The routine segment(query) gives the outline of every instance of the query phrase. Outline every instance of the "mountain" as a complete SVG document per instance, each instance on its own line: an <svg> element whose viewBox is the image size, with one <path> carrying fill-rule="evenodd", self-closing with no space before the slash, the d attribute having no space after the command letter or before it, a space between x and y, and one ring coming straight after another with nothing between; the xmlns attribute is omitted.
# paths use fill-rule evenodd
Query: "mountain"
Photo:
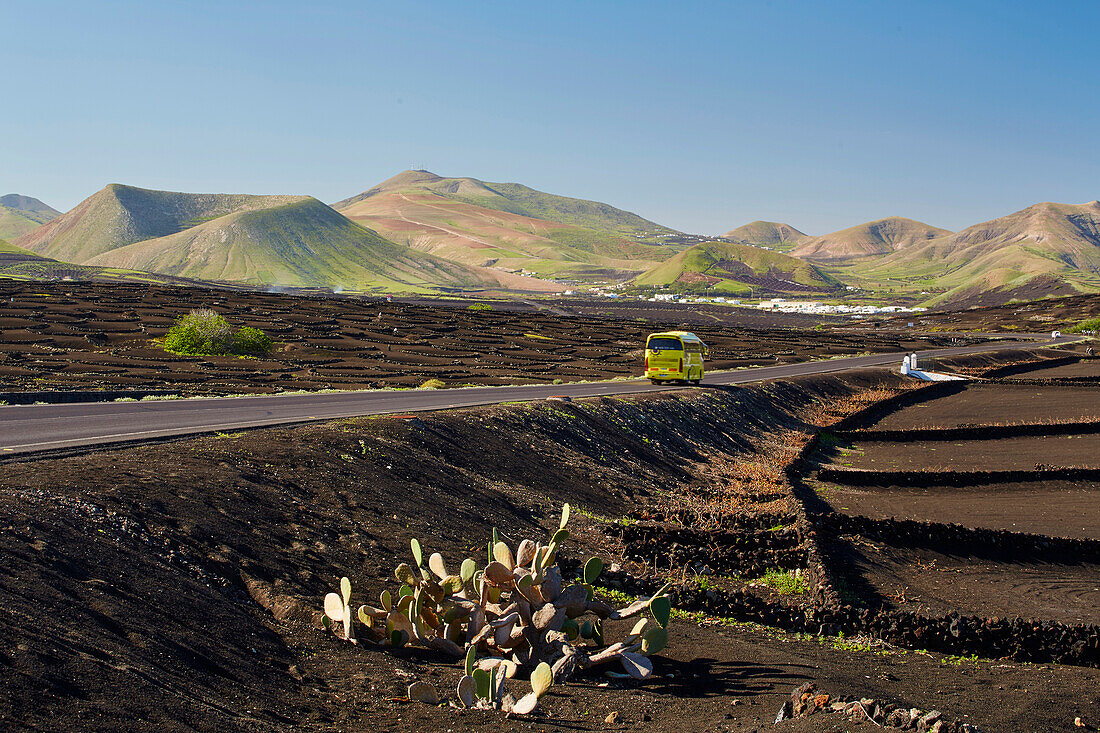
<svg viewBox="0 0 1100 733"><path fill-rule="evenodd" d="M890 254L852 270L860 276L880 281L905 281L938 294L931 300L932 304L970 299L981 293L995 291L1007 300L1015 290L1035 298L1044 294L1069 294L1100 291L1100 201L1077 205L1045 202ZM982 302L994 302L988 297Z"/></svg>
<svg viewBox="0 0 1100 733"><path fill-rule="evenodd" d="M111 184L48 224L17 239L15 244L43 255L78 264L149 271L174 276L265 285L423 291L439 288L513 287L526 290L557 289L551 284L493 271L465 267L391 242L373 231L355 223L312 197L174 193Z"/></svg>
<svg viewBox="0 0 1100 733"><path fill-rule="evenodd" d="M763 247L785 252L792 250L810 237L797 229L787 224L757 220L732 230L721 237L734 242Z"/></svg>
<svg viewBox="0 0 1100 733"><path fill-rule="evenodd" d="M99 254L140 241L174 234L208 220L233 213L272 207L302 199L296 196L266 196L227 194L192 194L143 189L119 184L110 184L68 212L54 219L46 225L15 240L15 244L47 256L69 262L82 263Z"/></svg>
<svg viewBox="0 0 1100 733"><path fill-rule="evenodd" d="M333 205L339 211L371 197L394 192L426 192L452 200L465 202L479 207L578 227L629 234L667 235L680 233L636 215L604 203L560 196L539 191L517 183L491 183L468 177L446 178L427 171L409 171L401 173L365 192Z"/></svg>
<svg viewBox="0 0 1100 733"><path fill-rule="evenodd" d="M58 211L37 199L17 194L0 195L0 239L11 240L35 229L60 215Z"/></svg>
<svg viewBox="0 0 1100 733"><path fill-rule="evenodd" d="M942 229L910 219L899 217L888 217L818 237L811 237L792 250L791 255L817 262L835 264L866 257L887 254L940 237L951 234L949 230Z"/></svg>
<svg viewBox="0 0 1100 733"><path fill-rule="evenodd" d="M545 276L616 278L639 273L679 251L677 247L659 245L662 238L680 234L636 215L602 203L547 194L516 183L490 183L471 178L445 178L426 171L406 171L356 196L334 204L334 209L397 242L468 265L531 272Z"/></svg>
<svg viewBox="0 0 1100 733"><path fill-rule="evenodd" d="M318 286L343 289L427 290L440 286L475 288L498 283L464 267L394 243L351 221L311 196L270 207L237 212L195 225L180 232L110 250L87 260L86 264L147 271L198 279L309 287Z"/></svg>
<svg viewBox="0 0 1100 733"><path fill-rule="evenodd" d="M749 245L717 241L698 244L680 253L643 274L634 280L634 285L671 286L676 290L701 291L711 289L715 292L750 294L750 287L755 294L770 293L825 293L841 287L841 283L812 264L788 255Z"/></svg>

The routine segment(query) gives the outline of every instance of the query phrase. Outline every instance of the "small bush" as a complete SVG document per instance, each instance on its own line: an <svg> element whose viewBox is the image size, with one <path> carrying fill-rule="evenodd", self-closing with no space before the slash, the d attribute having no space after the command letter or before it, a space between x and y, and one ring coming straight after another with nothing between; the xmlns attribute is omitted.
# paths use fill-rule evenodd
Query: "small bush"
<svg viewBox="0 0 1100 733"><path fill-rule="evenodd" d="M235 333L227 320L211 309L198 309L182 317L169 330L165 338L164 345L165 350L175 353L193 355L215 355L226 354L259 355L266 354L272 346L272 340L261 330L245 326Z"/></svg>
<svg viewBox="0 0 1100 733"><path fill-rule="evenodd" d="M1066 329L1066 333L1081 333L1089 331L1095 331L1100 330L1100 316L1092 319L1085 320L1070 328Z"/></svg>
<svg viewBox="0 0 1100 733"><path fill-rule="evenodd" d="M238 330L234 337L233 353L257 356L266 355L270 350L273 344L272 339L261 330L246 326Z"/></svg>
<svg viewBox="0 0 1100 733"><path fill-rule="evenodd" d="M419 387L419 389L440 389L445 387L445 383L441 380L436 378L432 378L422 383Z"/></svg>
<svg viewBox="0 0 1100 733"><path fill-rule="evenodd" d="M492 305L485 303L475 303L468 306L466 310L475 311L489 311L493 310Z"/></svg>

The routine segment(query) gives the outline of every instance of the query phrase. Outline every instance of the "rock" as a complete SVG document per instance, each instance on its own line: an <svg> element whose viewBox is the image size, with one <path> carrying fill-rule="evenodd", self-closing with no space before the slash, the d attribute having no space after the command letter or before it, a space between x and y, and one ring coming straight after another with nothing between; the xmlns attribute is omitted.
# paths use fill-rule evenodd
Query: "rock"
<svg viewBox="0 0 1100 733"><path fill-rule="evenodd" d="M604 724L612 725L617 723L619 719L619 715L618 711L613 711L607 715L604 720Z"/></svg>
<svg viewBox="0 0 1100 733"><path fill-rule="evenodd" d="M918 733L929 733L933 725L939 721L942 716L940 711L933 710L927 713L918 719L916 727Z"/></svg>
<svg viewBox="0 0 1100 733"><path fill-rule="evenodd" d="M784 702L781 708L775 718L774 723L779 723L792 717L792 704L789 700Z"/></svg>
<svg viewBox="0 0 1100 733"><path fill-rule="evenodd" d="M912 722L908 710L901 708L897 708L889 713L885 718L884 725L896 728L903 729L909 728Z"/></svg>
<svg viewBox="0 0 1100 733"><path fill-rule="evenodd" d="M438 705L440 701L438 694L434 687L430 683L419 681L409 685L407 692L409 699L431 705Z"/></svg>
<svg viewBox="0 0 1100 733"><path fill-rule="evenodd" d="M845 710L845 714L854 722L859 722L867 719L867 713L860 701L853 701L848 704Z"/></svg>
<svg viewBox="0 0 1100 733"><path fill-rule="evenodd" d="M934 723L929 729L929 733L942 733L944 730L944 721L941 720Z"/></svg>

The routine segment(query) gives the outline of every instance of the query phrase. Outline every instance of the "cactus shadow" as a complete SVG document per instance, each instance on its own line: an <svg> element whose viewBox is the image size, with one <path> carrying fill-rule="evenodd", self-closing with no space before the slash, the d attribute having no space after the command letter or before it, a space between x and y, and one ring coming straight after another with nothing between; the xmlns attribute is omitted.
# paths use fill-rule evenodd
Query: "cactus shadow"
<svg viewBox="0 0 1100 733"><path fill-rule="evenodd" d="M723 696L750 697L760 694L774 694L777 689L799 684L812 678L815 669L808 665L786 665L782 668L748 662L700 657L685 661L654 656L655 674L643 683L646 693L684 698L703 698ZM593 672L592 676L575 677L570 685L593 686L607 681ZM638 684L628 680L613 685L628 689ZM793 671L796 667L804 667L808 672Z"/></svg>
<svg viewBox="0 0 1100 733"><path fill-rule="evenodd" d="M777 688L789 687L810 679L813 672L812 666L805 665L806 674L791 668L803 665L784 665L783 668L750 662L699 657L686 662L662 658L655 667L660 670L660 675L645 684L650 693L690 698L701 698L721 696L749 697L760 694L773 694Z"/></svg>

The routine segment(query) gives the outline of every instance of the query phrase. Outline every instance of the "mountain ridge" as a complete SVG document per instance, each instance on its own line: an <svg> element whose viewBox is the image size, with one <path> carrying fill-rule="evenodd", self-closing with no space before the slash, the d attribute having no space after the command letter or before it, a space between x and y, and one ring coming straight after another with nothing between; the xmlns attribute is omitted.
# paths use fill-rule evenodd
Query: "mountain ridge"
<svg viewBox="0 0 1100 733"><path fill-rule="evenodd" d="M839 263L864 257L888 254L897 250L952 233L948 230L903 217L891 216L858 225L817 237L812 237L802 242L791 251L794 256L820 263Z"/></svg>
<svg viewBox="0 0 1100 733"><path fill-rule="evenodd" d="M636 275L680 250L644 239L676 233L668 228L606 204L543 193L519 184L488 183L472 178L446 178L427 171L404 171L358 195L333 204L340 212L396 242L470 266L490 267L511 272L531 272L541 277L617 279Z"/></svg>

